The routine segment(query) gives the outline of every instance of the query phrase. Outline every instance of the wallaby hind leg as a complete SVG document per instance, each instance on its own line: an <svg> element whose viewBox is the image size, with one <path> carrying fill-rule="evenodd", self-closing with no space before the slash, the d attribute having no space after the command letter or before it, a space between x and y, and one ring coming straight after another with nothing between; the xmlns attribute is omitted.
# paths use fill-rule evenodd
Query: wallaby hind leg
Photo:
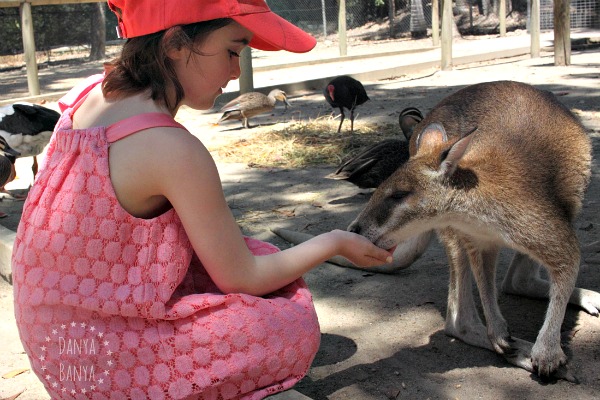
<svg viewBox="0 0 600 400"><path fill-rule="evenodd" d="M502 284L502 290L504 293L524 296L534 298L539 298L548 299L550 288L550 282L540 276L540 272L541 266L526 255L516 251ZM600 293L582 288L574 288L573 292L570 297L569 303L580 307L590 314L596 316L600 315Z"/></svg>
<svg viewBox="0 0 600 400"><path fill-rule="evenodd" d="M466 254L453 230L445 229L437 232L438 236L445 247L449 264L449 283L448 298L445 327L445 333L468 344L494 351L487 335L486 329L481 320L474 303L472 288L472 275L468 263Z"/></svg>

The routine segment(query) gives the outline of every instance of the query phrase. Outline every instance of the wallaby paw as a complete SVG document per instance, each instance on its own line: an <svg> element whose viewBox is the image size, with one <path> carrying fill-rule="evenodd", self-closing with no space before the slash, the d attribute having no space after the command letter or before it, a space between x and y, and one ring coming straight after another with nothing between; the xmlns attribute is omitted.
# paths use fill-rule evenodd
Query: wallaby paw
<svg viewBox="0 0 600 400"><path fill-rule="evenodd" d="M514 346L515 341L510 335L502 337L489 337L490 341L495 352L501 355L505 356L509 356L513 354L519 350L518 347Z"/></svg>
<svg viewBox="0 0 600 400"><path fill-rule="evenodd" d="M555 349L543 348L536 346L534 346L531 355L531 360L534 372L535 372L542 378L551 378L552 376L559 377L555 374L562 366L566 365L567 358L560 346Z"/></svg>

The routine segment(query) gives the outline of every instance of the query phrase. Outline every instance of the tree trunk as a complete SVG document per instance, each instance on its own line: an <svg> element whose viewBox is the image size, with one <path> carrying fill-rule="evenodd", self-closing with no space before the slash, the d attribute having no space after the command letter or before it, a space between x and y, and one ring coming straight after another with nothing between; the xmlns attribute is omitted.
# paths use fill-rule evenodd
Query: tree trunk
<svg viewBox="0 0 600 400"><path fill-rule="evenodd" d="M105 58L106 32L106 28L105 3L96 3L91 6L94 6L91 21L91 41L90 60L100 60Z"/></svg>

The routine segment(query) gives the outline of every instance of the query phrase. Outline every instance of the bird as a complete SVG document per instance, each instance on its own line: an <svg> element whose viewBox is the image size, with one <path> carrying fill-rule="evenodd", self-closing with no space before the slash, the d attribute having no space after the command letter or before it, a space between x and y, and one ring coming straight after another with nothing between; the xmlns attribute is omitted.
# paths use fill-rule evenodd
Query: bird
<svg viewBox="0 0 600 400"><path fill-rule="evenodd" d="M420 110L414 107L407 107L400 112L399 119L399 124L402 131L407 141L410 141L411 136L415 126L424 119L424 117Z"/></svg>
<svg viewBox="0 0 600 400"><path fill-rule="evenodd" d="M424 118L420 111L412 106L403 110L400 114L399 120L400 126L406 140L398 139L387 139L370 146L361 151L356 155L343 163L338 167L336 171L326 176L326 178L338 180L345 180L363 189L376 188L409 159L409 142L414 126Z"/></svg>
<svg viewBox="0 0 600 400"><path fill-rule="evenodd" d="M10 147L20 153L20 157L26 157L33 156L33 161L32 170L34 178L38 170L37 156L41 154L50 140L54 128L60 117L60 113L52 109L35 104L21 102L6 106L0 107L0 136L2 136Z"/></svg>
<svg viewBox="0 0 600 400"><path fill-rule="evenodd" d="M15 178L15 172L14 165L16 158L20 156L19 152L11 148L10 146L4 138L5 137L0 136L0 187L3 192L4 190L4 186ZM7 213L0 212L0 218L3 218L7 216Z"/></svg>
<svg viewBox="0 0 600 400"><path fill-rule="evenodd" d="M223 114L216 124L229 120L242 120L243 128L249 129L249 118L273 110L277 100L282 101L285 105L285 111L290 105L287 100L287 96L285 92L279 89L272 89L268 95L258 92L250 92L242 94L224 105L220 110Z"/></svg>
<svg viewBox="0 0 600 400"><path fill-rule="evenodd" d="M354 114L355 108L369 100L369 98L364 87L361 82L349 76L343 75L333 79L328 83L323 92L326 100L331 106L333 108L339 108L340 110L341 118L337 133L340 133L344 118L345 120L344 108L350 110L351 129L351 133L353 133Z"/></svg>
<svg viewBox="0 0 600 400"><path fill-rule="evenodd" d="M21 153L15 150L9 145L4 137L0 135L0 187L4 187L8 183L14 179L14 163L17 157L21 156Z"/></svg>

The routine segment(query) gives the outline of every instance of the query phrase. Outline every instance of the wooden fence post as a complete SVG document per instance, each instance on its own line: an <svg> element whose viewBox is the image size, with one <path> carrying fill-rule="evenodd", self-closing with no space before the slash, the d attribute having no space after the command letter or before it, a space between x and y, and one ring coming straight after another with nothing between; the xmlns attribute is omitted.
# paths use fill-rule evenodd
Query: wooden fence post
<svg viewBox="0 0 600 400"><path fill-rule="evenodd" d="M432 26L431 30L432 36L432 42L433 46L438 46L440 42L439 35L439 0L432 0L432 7L431 14Z"/></svg>
<svg viewBox="0 0 600 400"><path fill-rule="evenodd" d="M500 0L498 14L499 12L499 33L501 37L505 37L506 35L506 0Z"/></svg>
<svg viewBox="0 0 600 400"><path fill-rule="evenodd" d="M453 19L452 0L443 0L442 9L442 18L441 41L441 70L452 70L452 46L453 36L452 27L454 23Z"/></svg>
<svg viewBox="0 0 600 400"><path fill-rule="evenodd" d="M338 23L339 50L340 56L347 56L347 43L346 20L346 0L339 0Z"/></svg>
<svg viewBox="0 0 600 400"><path fill-rule="evenodd" d="M530 19L529 26L531 41L531 58L540 58L540 0L531 0Z"/></svg>
<svg viewBox="0 0 600 400"><path fill-rule="evenodd" d="M240 54L240 61L241 75L239 79L239 88L240 94L250 92L254 90L253 81L253 74L252 59L251 48L247 45Z"/></svg>
<svg viewBox="0 0 600 400"><path fill-rule="evenodd" d="M40 94L40 90L38 76L38 70L36 58L33 24L31 9L31 3L27 2L20 3L20 13L22 29L22 37L23 41L24 55L26 66L29 94L35 96Z"/></svg>
<svg viewBox="0 0 600 400"><path fill-rule="evenodd" d="M567 0L554 0L554 66L566 66L570 65L571 46L570 39L570 2Z"/></svg>

